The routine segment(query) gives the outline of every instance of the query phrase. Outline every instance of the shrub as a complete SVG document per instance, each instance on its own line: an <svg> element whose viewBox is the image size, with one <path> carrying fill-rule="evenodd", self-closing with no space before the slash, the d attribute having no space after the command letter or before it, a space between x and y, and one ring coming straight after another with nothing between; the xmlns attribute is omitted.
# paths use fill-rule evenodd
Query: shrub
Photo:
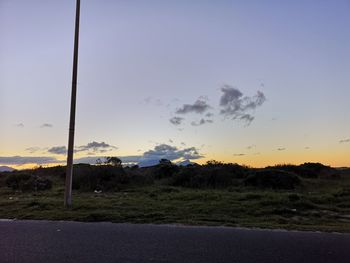
<svg viewBox="0 0 350 263"><path fill-rule="evenodd" d="M219 168L211 168L213 169L204 170L202 176L200 176L204 179L202 181L204 184L204 186L212 188L222 188L230 186L233 184L234 176L234 174L225 169Z"/></svg>
<svg viewBox="0 0 350 263"><path fill-rule="evenodd" d="M248 176L244 181L245 185L263 188L282 189L293 189L297 186L301 184L301 180L297 175L293 173L280 170L269 170L266 169L262 170L258 170L254 173Z"/></svg>
<svg viewBox="0 0 350 263"><path fill-rule="evenodd" d="M325 173L326 174L334 174L336 170L328 166L326 166L320 163L305 163L298 166L289 164L278 165L271 167L267 167L267 169L280 170L291 172L296 174L299 176L307 178L316 178Z"/></svg>
<svg viewBox="0 0 350 263"><path fill-rule="evenodd" d="M210 160L208 161L207 161L205 165L208 166L223 166L224 164L225 163L218 161L214 160Z"/></svg>
<svg viewBox="0 0 350 263"><path fill-rule="evenodd" d="M8 176L6 180L6 185L14 190L29 191L38 191L47 190L52 188L52 181L46 178L43 178L25 173L20 173L16 174L13 174Z"/></svg>
<svg viewBox="0 0 350 263"><path fill-rule="evenodd" d="M64 166L55 166L53 167L40 167L32 170L28 170L29 173L30 171L30 174L42 177L47 176L56 176L61 178L65 178L66 174L66 167Z"/></svg>
<svg viewBox="0 0 350 263"><path fill-rule="evenodd" d="M124 169L127 177L130 184L137 186L145 185L149 185L154 183L153 177L145 172L144 170L138 168L133 166L134 167L126 168Z"/></svg>
<svg viewBox="0 0 350 263"><path fill-rule="evenodd" d="M26 173L15 173L17 174L12 174L7 177L5 181L7 186L10 188L12 188L14 190L18 190L22 188L25 183L31 179L31 175Z"/></svg>
<svg viewBox="0 0 350 263"><path fill-rule="evenodd" d="M73 189L77 189L89 191L97 190L111 190L120 187L120 186L129 182L129 179L126 175L122 167L108 165L94 166L86 164L80 164L74 166L74 170L72 184Z"/></svg>
<svg viewBox="0 0 350 263"><path fill-rule="evenodd" d="M246 173L245 169L238 165L226 164L209 164L211 165L200 166L202 167L190 166L184 167L177 173L173 177L171 181L170 179L170 184L174 186L179 186L195 188L224 188L239 184L239 178L243 177Z"/></svg>
<svg viewBox="0 0 350 263"><path fill-rule="evenodd" d="M188 166L187 167L183 167L180 171L173 176L170 181L169 184L173 186L193 187L199 187L198 179L196 179L196 177L198 178L197 173L198 169L194 167Z"/></svg>
<svg viewBox="0 0 350 263"><path fill-rule="evenodd" d="M31 189L37 191L39 191L48 190L52 188L52 181L50 179L37 177L33 180Z"/></svg>
<svg viewBox="0 0 350 263"><path fill-rule="evenodd" d="M174 175L175 173L179 171L179 167L178 166L173 164L170 161L169 163L164 161L165 162L160 162L159 164L155 166L153 170L153 174L155 179L160 179L170 177Z"/></svg>

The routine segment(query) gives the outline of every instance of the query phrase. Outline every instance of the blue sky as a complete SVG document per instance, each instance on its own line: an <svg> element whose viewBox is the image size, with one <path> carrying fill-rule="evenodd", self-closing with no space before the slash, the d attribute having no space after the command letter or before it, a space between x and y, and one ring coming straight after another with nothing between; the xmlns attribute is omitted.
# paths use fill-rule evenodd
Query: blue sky
<svg viewBox="0 0 350 263"><path fill-rule="evenodd" d="M337 166L348 166L350 153L350 107L348 102L350 95L350 1L146 1L110 1L82 0L76 131L76 146L81 147L93 142L108 144L114 147L77 152L77 158L99 155L134 156L142 157L158 145L168 145L171 153L163 152L165 156L194 147L198 153L196 161L203 162L210 159L242 163L257 166L289 162L318 161ZM64 161L64 154L55 154L48 149L65 146L67 142L72 59L75 1L33 1L0 0L0 137L0 157L48 157ZM267 100L255 108L243 112L255 118L250 123L221 114L220 98L224 95L222 89L226 85L241 92L243 97L254 101L259 90ZM200 113L175 114L185 104L192 105L199 99L211 107ZM174 117L184 118L180 125L174 125L169 120ZM211 121L200 125L202 119ZM206 113L213 113L207 119ZM3 159L2 164L9 164Z"/></svg>

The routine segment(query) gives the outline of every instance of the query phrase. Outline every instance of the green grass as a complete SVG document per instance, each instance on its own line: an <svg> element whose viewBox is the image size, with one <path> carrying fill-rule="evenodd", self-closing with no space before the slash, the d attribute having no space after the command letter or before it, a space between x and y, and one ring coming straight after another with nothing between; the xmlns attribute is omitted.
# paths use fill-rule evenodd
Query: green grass
<svg viewBox="0 0 350 263"><path fill-rule="evenodd" d="M194 189L166 186L157 184L150 186L128 188L115 192L108 192L99 194L74 191L73 196L73 207L69 209L63 209L63 186L56 182L53 190L38 192L16 192L6 187L0 187L0 218L63 220L88 221L100 221L167 224L206 225L219 225L230 226L308 230L350 232L350 178L337 180L308 179L303 182L303 186L293 191L260 190L243 187L235 187L219 190L215 189Z"/></svg>

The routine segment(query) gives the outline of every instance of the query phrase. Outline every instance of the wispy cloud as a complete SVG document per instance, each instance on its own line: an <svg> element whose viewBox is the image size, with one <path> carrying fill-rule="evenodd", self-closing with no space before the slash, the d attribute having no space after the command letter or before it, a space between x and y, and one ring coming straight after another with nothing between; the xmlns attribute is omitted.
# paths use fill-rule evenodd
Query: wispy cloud
<svg viewBox="0 0 350 263"><path fill-rule="evenodd" d="M118 149L118 148L112 145L108 144L104 142L98 142L94 141L85 145L77 146L75 147L74 152L87 152L88 155L93 155L101 153L105 153L114 150ZM55 147L48 148L47 151L48 153L60 155L64 155L68 152L66 146L53 146Z"/></svg>
<svg viewBox="0 0 350 263"><path fill-rule="evenodd" d="M256 95L251 97L247 96L243 96L243 93L238 89L228 85L224 85L221 89L222 93L223 93L220 99L220 106L221 108L220 113L226 117L230 118L234 120L240 120L245 121L248 125L254 120L254 116L247 112L254 110L258 107L262 105L266 100L264 93L258 90Z"/></svg>
<svg viewBox="0 0 350 263"><path fill-rule="evenodd" d="M53 126L53 125L49 123L45 123L41 125L40 128L52 128Z"/></svg>
<svg viewBox="0 0 350 263"><path fill-rule="evenodd" d="M65 155L67 152L67 148L64 146L55 146L57 147L52 147L48 149L48 152L54 154Z"/></svg>
<svg viewBox="0 0 350 263"><path fill-rule="evenodd" d="M152 97L148 97L144 99L141 103L143 104L150 105L159 106L163 106L164 102L163 104L162 100L155 98Z"/></svg>
<svg viewBox="0 0 350 263"><path fill-rule="evenodd" d="M196 121L192 121L191 124L193 126L199 126L203 125L207 123L213 123L213 120L207 119L202 119L204 118L200 119L197 123Z"/></svg>
<svg viewBox="0 0 350 263"><path fill-rule="evenodd" d="M340 143L349 143L350 141L350 139L343 139L338 142Z"/></svg>
<svg viewBox="0 0 350 263"><path fill-rule="evenodd" d="M234 154L232 155L238 157L245 156L245 154L243 153L237 153L239 154Z"/></svg>
<svg viewBox="0 0 350 263"><path fill-rule="evenodd" d="M104 142L98 142L94 141L85 145L79 146L76 147L75 150L77 152L91 151L95 153L100 152L98 153L103 153L109 151L113 151L111 150L119 149L115 146L111 145Z"/></svg>
<svg viewBox="0 0 350 263"><path fill-rule="evenodd" d="M257 147L256 146L255 144L252 145L250 145L245 148L249 150L250 150Z"/></svg>
<svg viewBox="0 0 350 263"><path fill-rule="evenodd" d="M22 123L18 123L14 125L15 127L22 128L24 127L24 124Z"/></svg>
<svg viewBox="0 0 350 263"><path fill-rule="evenodd" d="M211 108L211 107L204 98L200 98L197 100L192 104L185 104L180 108L176 110L176 113L179 114L183 114L194 113L201 114L205 112Z"/></svg>
<svg viewBox="0 0 350 263"><path fill-rule="evenodd" d="M236 118L238 119L246 122L247 126L248 125L253 121L255 117L249 114L244 114Z"/></svg>
<svg viewBox="0 0 350 263"><path fill-rule="evenodd" d="M171 117L173 118L169 119L170 123L172 123L172 124L177 126L178 125L179 125L183 122L184 118L178 117Z"/></svg>
<svg viewBox="0 0 350 263"><path fill-rule="evenodd" d="M282 148L277 148L277 151L283 151L287 149L285 148L280 147Z"/></svg>
<svg viewBox="0 0 350 263"><path fill-rule="evenodd" d="M29 147L24 150L30 153L34 153L39 151L42 149L39 147Z"/></svg>
<svg viewBox="0 0 350 263"><path fill-rule="evenodd" d="M18 156L12 156L10 157L0 157L0 164L7 165L14 165L33 164L39 164L37 165L54 163L58 163L62 162L53 157L38 157Z"/></svg>

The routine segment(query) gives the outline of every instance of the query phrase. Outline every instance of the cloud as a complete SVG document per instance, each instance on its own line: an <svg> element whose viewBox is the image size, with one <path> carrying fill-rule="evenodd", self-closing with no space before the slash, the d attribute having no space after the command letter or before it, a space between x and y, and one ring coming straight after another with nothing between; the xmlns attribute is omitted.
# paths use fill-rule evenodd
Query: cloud
<svg viewBox="0 0 350 263"><path fill-rule="evenodd" d="M24 126L24 124L22 123L17 123L19 124L15 124L14 126L19 128L23 128Z"/></svg>
<svg viewBox="0 0 350 263"><path fill-rule="evenodd" d="M211 117L215 114L211 113L208 113L204 115L207 117Z"/></svg>
<svg viewBox="0 0 350 263"><path fill-rule="evenodd" d="M45 123L41 125L40 128L52 128L53 126L54 125L47 123Z"/></svg>
<svg viewBox="0 0 350 263"><path fill-rule="evenodd" d="M90 155L95 155L99 153L105 153L119 148L116 147L111 145L104 142L98 142L94 141L85 145L77 146L75 147L74 152L88 152L85 154ZM47 152L53 154L64 155L68 152L66 146L56 146L48 149Z"/></svg>
<svg viewBox="0 0 350 263"><path fill-rule="evenodd" d="M338 142L340 143L349 143L350 141L350 139L343 139Z"/></svg>
<svg viewBox="0 0 350 263"><path fill-rule="evenodd" d="M203 98L199 98L198 100L193 103L195 104L185 104L180 108L176 110L177 115L178 114L182 114L193 113L201 114L210 109L211 108L207 103L207 101Z"/></svg>
<svg viewBox="0 0 350 263"><path fill-rule="evenodd" d="M98 142L94 141L85 145L79 146L78 145L75 149L75 152L78 152L91 151L95 153L100 152L98 153L103 153L109 151L111 151L115 149L119 149L116 147L111 145L104 142Z"/></svg>
<svg viewBox="0 0 350 263"><path fill-rule="evenodd" d="M180 125L184 119L185 118L178 117L174 117L169 120L171 124L172 123L174 125Z"/></svg>
<svg viewBox="0 0 350 263"><path fill-rule="evenodd" d="M148 105L161 106L163 106L164 103L159 99L151 97L148 97L144 99L141 103Z"/></svg>
<svg viewBox="0 0 350 263"><path fill-rule="evenodd" d="M241 153L237 154L233 154L233 156L237 156L237 157L241 156L245 156L245 154Z"/></svg>
<svg viewBox="0 0 350 263"><path fill-rule="evenodd" d="M15 165L32 164L36 164L40 165L43 164L58 163L62 162L53 157L36 157L18 156L13 156L9 157L0 157L0 164L7 165Z"/></svg>
<svg viewBox="0 0 350 263"><path fill-rule="evenodd" d="M137 164L142 167L155 165L158 164L160 159L167 159L172 161L179 160L179 161L188 160L198 159L203 157L198 151L195 147L190 147L182 149L177 148L177 147L165 144L161 144L156 146L152 149L145 152L141 155L125 156L117 156L122 160L123 164ZM95 164L97 159L105 160L105 156L90 156L86 157L79 158L74 160L74 163L84 163Z"/></svg>
<svg viewBox="0 0 350 263"><path fill-rule="evenodd" d="M257 147L256 146L255 144L252 145L250 145L245 148L249 150L250 150Z"/></svg>
<svg viewBox="0 0 350 263"><path fill-rule="evenodd" d="M48 152L51 153L55 154L64 155L67 153L67 148L64 146L55 146L57 147L52 147L48 149Z"/></svg>
<svg viewBox="0 0 350 263"><path fill-rule="evenodd" d="M201 120L197 122L193 121L191 123L192 126L198 126L202 125L206 123L213 123L213 120L207 119L202 119L204 118L200 119Z"/></svg>
<svg viewBox="0 0 350 263"><path fill-rule="evenodd" d="M286 148L277 148L277 151L282 151L286 150Z"/></svg>
<svg viewBox="0 0 350 263"><path fill-rule="evenodd" d="M245 121L248 126L254 119L254 117L252 115L248 114L245 114L241 115L238 119Z"/></svg>
<svg viewBox="0 0 350 263"><path fill-rule="evenodd" d="M172 161L180 159L181 160L185 160L198 159L203 157L198 151L195 147L191 147L182 149L180 149L174 146L172 146L165 144L162 144L155 146L154 149L144 152L138 162L140 166L148 166L158 164L159 160L162 159L167 159L171 161Z"/></svg>
<svg viewBox="0 0 350 263"><path fill-rule="evenodd" d="M223 93L220 99L220 108L221 106L220 114L224 115L225 117L229 117L234 120L238 119L239 120L245 121L248 125L254 120L254 116L246 112L254 110L258 107L262 105L266 100L264 93L258 90L256 95L251 97L243 96L243 93L239 90L235 88L228 85L224 85L221 89L222 93Z"/></svg>
<svg viewBox="0 0 350 263"><path fill-rule="evenodd" d="M74 163L77 164L81 163L90 164L96 164L97 162L97 160L101 160L102 162L106 161L106 156L90 156L86 157L83 157L74 159ZM133 165L137 164L142 156L140 155L136 155L134 156L118 156L118 158L122 160L123 165Z"/></svg>
<svg viewBox="0 0 350 263"><path fill-rule="evenodd" d="M311 148L309 147L304 147L305 150L309 150Z"/></svg>
<svg viewBox="0 0 350 263"><path fill-rule="evenodd" d="M122 156L117 156L122 160L123 164L131 165L136 164L143 167L145 166L149 166L158 164L160 159L167 159L173 161L179 161L199 159L203 157L195 147L180 148L165 144L160 144L140 155ZM0 157L0 165L12 165L35 164L39 165L48 164L65 164L66 160L61 160L54 157L45 157L41 156L37 157L17 156L10 157ZM74 163L81 163L96 164L97 159L105 160L106 156L96 155L74 158ZM66 154L66 146L56 146L48 149L48 153L61 154ZM82 147L93 149L100 147L115 147L104 143L93 142ZM86 154L93 154L93 152L89 152ZM100 149L96 152L100 153Z"/></svg>
<svg viewBox="0 0 350 263"><path fill-rule="evenodd" d="M25 151L28 151L30 153L34 153L39 151L42 149L39 147L28 147L30 148L26 148Z"/></svg>

